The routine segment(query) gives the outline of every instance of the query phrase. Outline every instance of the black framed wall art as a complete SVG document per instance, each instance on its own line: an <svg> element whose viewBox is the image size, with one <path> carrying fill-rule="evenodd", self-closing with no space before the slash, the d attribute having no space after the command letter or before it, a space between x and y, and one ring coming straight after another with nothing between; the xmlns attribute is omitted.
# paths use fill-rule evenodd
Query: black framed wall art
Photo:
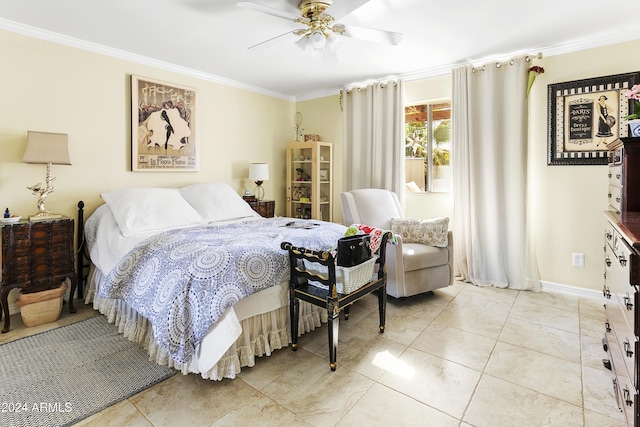
<svg viewBox="0 0 640 427"><path fill-rule="evenodd" d="M632 101L624 96L624 92L640 81L640 72L628 73L573 81L548 85L548 165L603 165L607 163L607 144L621 137L626 137L628 132L627 124L622 118L632 112Z"/></svg>

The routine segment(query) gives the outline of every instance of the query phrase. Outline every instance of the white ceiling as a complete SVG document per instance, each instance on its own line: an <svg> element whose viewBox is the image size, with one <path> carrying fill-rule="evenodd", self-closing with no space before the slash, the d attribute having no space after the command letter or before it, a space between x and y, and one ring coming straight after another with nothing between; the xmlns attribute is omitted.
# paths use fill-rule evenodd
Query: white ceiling
<svg viewBox="0 0 640 427"><path fill-rule="evenodd" d="M399 76L407 78L445 74L455 65L507 58L512 55L542 53L547 55L640 38L640 23L628 0L492 0L481 2L466 0L372 0L340 20L342 24L381 29L404 33L403 41L395 47L344 37L337 51L338 63L331 63L304 53L294 43L296 36L289 35L261 49L247 49L253 45L302 26L286 20L237 7L233 0L0 0L0 28L155 65L175 69L282 97L299 99L336 90L343 86L368 80ZM263 5L296 13L299 0L252 0Z"/></svg>

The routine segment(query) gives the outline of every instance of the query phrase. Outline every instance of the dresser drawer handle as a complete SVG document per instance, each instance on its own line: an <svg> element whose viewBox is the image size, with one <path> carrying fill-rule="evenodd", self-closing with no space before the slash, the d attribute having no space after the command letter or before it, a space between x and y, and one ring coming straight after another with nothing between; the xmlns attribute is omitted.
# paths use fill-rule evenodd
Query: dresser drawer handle
<svg viewBox="0 0 640 427"><path fill-rule="evenodd" d="M616 179L620 179L621 178L621 174L616 174Z"/></svg>
<svg viewBox="0 0 640 427"><path fill-rule="evenodd" d="M617 200L615 201L619 203L621 200L620 196L619 196L618 197L617 196L615 200Z"/></svg>
<svg viewBox="0 0 640 427"><path fill-rule="evenodd" d="M607 231L606 233L605 231L605 237L608 239L606 240L611 240L613 236L612 235L611 233Z"/></svg>
<svg viewBox="0 0 640 427"><path fill-rule="evenodd" d="M608 299L612 298L611 297L611 293L609 289L605 286L604 285L603 292L603 296Z"/></svg>
<svg viewBox="0 0 640 427"><path fill-rule="evenodd" d="M628 388L624 388L623 391L624 399L627 406L633 406L633 401L631 398L631 396Z"/></svg>
<svg viewBox="0 0 640 427"><path fill-rule="evenodd" d="M609 267L610 267L612 262L611 261L609 257L607 256L605 260L605 262L608 268Z"/></svg>
<svg viewBox="0 0 640 427"><path fill-rule="evenodd" d="M610 324L609 322L605 322L605 326L606 332L609 332L610 334L611 330ZM605 346L604 350L607 351L606 345L607 344L603 342L604 348ZM603 340L604 342L604 339Z"/></svg>
<svg viewBox="0 0 640 427"><path fill-rule="evenodd" d="M608 174L608 178L611 178L612 177L612 173L610 171Z"/></svg>
<svg viewBox="0 0 640 427"><path fill-rule="evenodd" d="M627 259L623 256L625 255L620 255L619 258L619 262L622 267L625 267L627 263Z"/></svg>
<svg viewBox="0 0 640 427"><path fill-rule="evenodd" d="M608 196L608 198L611 199L612 195L609 191Z"/></svg>
<svg viewBox="0 0 640 427"><path fill-rule="evenodd" d="M634 352L631 348L631 347L628 337L624 342L624 347L627 357L631 358L632 357L633 357Z"/></svg>
<svg viewBox="0 0 640 427"><path fill-rule="evenodd" d="M616 377L612 379L614 392L616 403L618 407L618 409L622 411L623 409L620 405L620 399L619 390Z"/></svg>
<svg viewBox="0 0 640 427"><path fill-rule="evenodd" d="M633 309L634 304L632 302L631 304L631 299L628 295L623 298L624 300L625 305L628 311L634 310Z"/></svg>

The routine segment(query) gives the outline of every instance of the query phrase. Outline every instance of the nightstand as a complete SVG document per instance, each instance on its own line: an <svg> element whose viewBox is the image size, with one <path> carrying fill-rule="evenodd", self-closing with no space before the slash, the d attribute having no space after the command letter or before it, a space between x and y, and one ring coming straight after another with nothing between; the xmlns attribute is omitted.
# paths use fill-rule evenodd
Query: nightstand
<svg viewBox="0 0 640 427"><path fill-rule="evenodd" d="M251 200L245 199L246 202L251 206L253 210L260 214L263 217L269 218L273 218L275 214L275 201L271 200Z"/></svg>
<svg viewBox="0 0 640 427"><path fill-rule="evenodd" d="M76 311L73 304L73 298L78 282L76 273L74 269L74 249L73 245L74 227L74 222L72 218L63 217L59 219L35 222L23 221L13 224L2 224L1 228L2 240L2 272L0 284L0 302L2 306L2 313L5 317L4 327L2 333L8 332L10 327L8 296L9 291L15 288L20 288L25 293L30 293L57 288L68 277L71 281L71 287L69 301L69 309L72 314Z"/></svg>

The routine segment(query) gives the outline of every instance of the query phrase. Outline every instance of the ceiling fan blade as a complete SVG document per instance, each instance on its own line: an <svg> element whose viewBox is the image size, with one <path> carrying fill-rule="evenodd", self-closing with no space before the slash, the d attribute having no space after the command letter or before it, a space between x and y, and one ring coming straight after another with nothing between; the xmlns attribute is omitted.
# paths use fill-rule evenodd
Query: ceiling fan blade
<svg viewBox="0 0 640 427"><path fill-rule="evenodd" d="M287 32L271 38L263 41L254 45L251 46L247 49L260 49L265 48L273 44L281 38L288 35L288 34L292 34L297 30L292 30L294 31L287 31Z"/></svg>
<svg viewBox="0 0 640 427"><path fill-rule="evenodd" d="M286 11L273 8L249 1L239 1L236 5L241 8L255 11L288 20L295 20L300 18L299 14L295 14L291 12Z"/></svg>
<svg viewBox="0 0 640 427"><path fill-rule="evenodd" d="M371 0L335 0L328 8L324 10L323 14L329 15L337 21L360 7Z"/></svg>
<svg viewBox="0 0 640 427"><path fill-rule="evenodd" d="M344 31L343 35L349 37L385 44L396 45L402 41L403 35L402 33L359 27L348 25L350 26L344 26Z"/></svg>

